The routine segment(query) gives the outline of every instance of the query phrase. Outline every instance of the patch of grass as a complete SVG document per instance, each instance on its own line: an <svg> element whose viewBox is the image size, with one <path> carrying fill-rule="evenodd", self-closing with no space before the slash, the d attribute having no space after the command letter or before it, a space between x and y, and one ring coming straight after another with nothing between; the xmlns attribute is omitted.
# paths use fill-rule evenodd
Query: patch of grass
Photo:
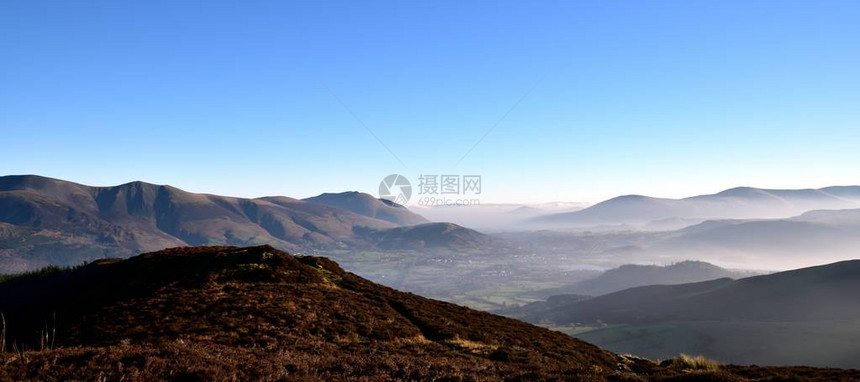
<svg viewBox="0 0 860 382"><path fill-rule="evenodd" d="M715 371L719 370L720 366L717 362L709 359L701 355L696 356L692 356L684 354L680 354L677 358L671 360L671 367L676 368L674 369L685 371L689 370L704 371Z"/></svg>
<svg viewBox="0 0 860 382"><path fill-rule="evenodd" d="M466 339L460 338L459 336L455 336L454 338L443 341L443 343L472 353L479 354L487 354L492 352L498 349L498 345L492 345Z"/></svg>
<svg viewBox="0 0 860 382"><path fill-rule="evenodd" d="M410 337L398 338L393 341L397 344L412 345L416 344L421 345L426 345L432 343L432 342L422 335L417 335Z"/></svg>

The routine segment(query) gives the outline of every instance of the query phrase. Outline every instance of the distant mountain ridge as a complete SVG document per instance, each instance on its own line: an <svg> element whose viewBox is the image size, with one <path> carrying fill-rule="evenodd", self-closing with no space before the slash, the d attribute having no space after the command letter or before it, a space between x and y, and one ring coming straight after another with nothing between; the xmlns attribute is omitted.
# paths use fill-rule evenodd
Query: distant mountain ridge
<svg viewBox="0 0 860 382"><path fill-rule="evenodd" d="M738 278L752 276L749 272L734 271L719 267L706 262L687 260L664 266L654 265L641 265L633 264L620 266L606 271L595 278L582 281L575 284L553 289L558 292L598 296L640 286L653 285L670 285L704 281L722 278Z"/></svg>
<svg viewBox="0 0 860 382"><path fill-rule="evenodd" d="M170 186L136 182L110 187L93 187L46 177L26 175L0 177L0 271L15 272L51 264L75 264L81 261L105 257L124 257L135 253L185 245L253 245L268 244L291 251L342 245L365 246L370 244L355 235L355 229L370 229L379 231L426 220L403 207L390 205L368 195L356 193L346 193L354 200L360 200L362 208L345 209L331 205L336 197L321 196L327 203L300 200L281 196L252 199L191 193Z"/></svg>
<svg viewBox="0 0 860 382"><path fill-rule="evenodd" d="M673 285L655 285L632 288L590 299L552 308L525 318L532 323L548 320L558 323L586 322L629 323L681 320L759 320L779 322L854 319L860 316L860 294L854 292L860 290L860 260L850 260L825 265L733 280L725 278L702 282Z"/></svg>
<svg viewBox="0 0 860 382"><path fill-rule="evenodd" d="M681 199L656 198L639 195L629 195L616 197L579 211L562 213L539 217L532 221L535 223L561 227L582 227L608 225L627 225L642 226L650 223L675 219L697 219L701 221L715 219L785 218L801 214L810 210L827 209L843 209L860 208L860 186L838 186L818 189L783 190L740 187L729 189L715 194L695 196Z"/></svg>
<svg viewBox="0 0 860 382"><path fill-rule="evenodd" d="M770 365L802 365L853 368L860 368L860 295L860 260L849 260L830 264L734 280L727 278L688 284L642 286L583 300L557 300L555 304L529 304L519 311L502 313L534 323L553 323L560 326L592 327L574 335L617 352L631 353L658 359L680 353L701 354L728 363Z"/></svg>
<svg viewBox="0 0 860 382"><path fill-rule="evenodd" d="M697 254L699 259L716 259L738 263L756 264L757 259L780 259L784 265L797 267L850 258L860 247L860 209L847 209L843 210L813 210L794 217L782 219L740 219L710 220L667 234L665 239L647 250L648 254L681 255L690 253Z"/></svg>

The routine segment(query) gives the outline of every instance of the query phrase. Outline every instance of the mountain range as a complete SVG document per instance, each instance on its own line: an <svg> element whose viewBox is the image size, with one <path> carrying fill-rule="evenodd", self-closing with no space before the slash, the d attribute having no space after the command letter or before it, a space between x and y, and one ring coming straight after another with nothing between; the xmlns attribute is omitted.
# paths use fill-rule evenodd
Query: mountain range
<svg viewBox="0 0 860 382"><path fill-rule="evenodd" d="M641 195L627 195L610 199L579 211L551 214L534 218L529 221L539 226L561 228L581 228L605 226L618 226L643 227L654 226L658 229L676 229L702 221L718 219L744 219L785 218L802 214L810 210L833 209L849 209L860 208L860 186L838 186L818 189L785 190L765 189L746 187L733 188L715 194L676 199L655 198Z"/></svg>
<svg viewBox="0 0 860 382"><path fill-rule="evenodd" d="M644 251L643 256L694 256L702 260L719 260L724 263L742 264L748 267L759 267L778 266L782 269L807 266L851 258L860 250L860 209L843 210L821 210L809 211L798 216L782 219L737 219L708 221L666 234L657 242L652 244Z"/></svg>
<svg viewBox="0 0 860 382"><path fill-rule="evenodd" d="M371 248L375 240L390 248L401 242L409 243L411 249L421 245L418 233L427 231L445 233L431 238L435 246L455 245L445 239L463 236L481 238L482 234L454 225L432 223L402 206L355 192L322 195L304 200L278 196L249 199L187 192L170 186L136 182L110 187L92 187L56 179L34 176L5 176L0 178L0 272L22 271L51 264L68 265L105 257L126 257L135 253L187 245L250 245L269 244L286 250L297 251L322 248ZM429 226L412 230L385 231L409 225L429 224Z"/></svg>

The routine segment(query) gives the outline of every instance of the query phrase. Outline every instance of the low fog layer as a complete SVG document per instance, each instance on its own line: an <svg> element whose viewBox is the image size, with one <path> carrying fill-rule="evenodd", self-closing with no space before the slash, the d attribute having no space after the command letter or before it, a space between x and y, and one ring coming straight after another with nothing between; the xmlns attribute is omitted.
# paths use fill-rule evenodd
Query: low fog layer
<svg viewBox="0 0 860 382"><path fill-rule="evenodd" d="M432 221L439 222L450 222L486 232L519 231L529 226L528 222L534 218L559 213L578 211L589 206L585 203L567 202L555 202L553 203L531 204L482 204L463 206L409 206L410 209Z"/></svg>
<svg viewBox="0 0 860 382"><path fill-rule="evenodd" d="M656 231L678 229L708 220L721 219L765 219L786 218L802 214L811 210L830 209L849 209L860 208L860 186L848 186L817 189L791 190L774 190L745 187L734 188L710 195L703 195L680 199L666 199L637 195L620 196L578 211L547 214L523 220L519 224L520 229L624 230L631 229Z"/></svg>

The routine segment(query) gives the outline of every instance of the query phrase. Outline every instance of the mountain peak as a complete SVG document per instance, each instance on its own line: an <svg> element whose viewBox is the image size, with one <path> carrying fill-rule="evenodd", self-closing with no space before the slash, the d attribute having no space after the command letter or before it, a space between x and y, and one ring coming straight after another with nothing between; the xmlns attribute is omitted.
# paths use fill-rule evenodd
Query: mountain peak
<svg viewBox="0 0 860 382"><path fill-rule="evenodd" d="M327 205L347 210L364 216L387 221L401 226L426 223L429 221L421 216L396 203L390 202L386 200L376 198L368 194L355 191L337 193L324 193L317 196L304 199L303 200L309 202Z"/></svg>
<svg viewBox="0 0 860 382"><path fill-rule="evenodd" d="M758 194L765 192L761 189L752 187L744 186L739 186L741 187L736 187L724 190L718 193L714 194L720 196L748 196Z"/></svg>

